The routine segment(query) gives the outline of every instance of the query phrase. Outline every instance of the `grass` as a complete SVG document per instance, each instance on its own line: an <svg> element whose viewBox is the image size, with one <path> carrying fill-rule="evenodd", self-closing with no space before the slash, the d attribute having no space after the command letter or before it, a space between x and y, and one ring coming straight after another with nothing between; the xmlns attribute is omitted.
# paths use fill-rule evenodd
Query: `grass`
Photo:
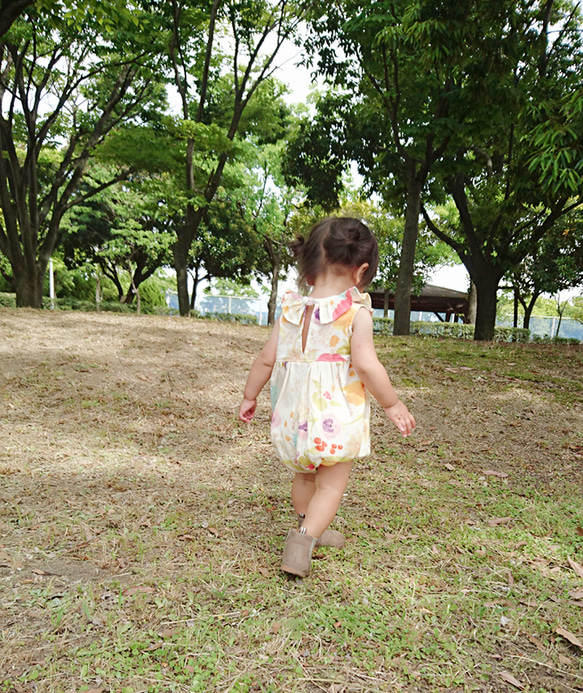
<svg viewBox="0 0 583 693"><path fill-rule="evenodd" d="M1 605L0 690L6 693L104 691L372 692L377 691L583 691L583 584L574 566L583 564L583 443L582 350L571 346L493 345L415 338L379 339L378 352L419 422L416 435L402 441L373 407L374 454L358 463L334 525L349 537L344 550L318 549L309 579L289 579L278 570L284 535L293 520L287 472L276 464L269 442L267 398L262 401L257 421L248 427L237 423L234 415L250 361L266 334L261 328L154 317L67 315L9 311L0 313L0 327L14 335L1 347L3 420L0 453L0 594Z"/></svg>

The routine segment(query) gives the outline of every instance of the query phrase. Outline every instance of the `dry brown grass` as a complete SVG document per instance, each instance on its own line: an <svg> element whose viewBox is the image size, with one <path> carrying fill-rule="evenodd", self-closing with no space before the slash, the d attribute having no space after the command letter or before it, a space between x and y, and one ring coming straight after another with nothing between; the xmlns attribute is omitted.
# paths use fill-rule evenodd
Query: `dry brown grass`
<svg viewBox="0 0 583 693"><path fill-rule="evenodd" d="M285 579L278 570L282 538L292 519L288 473L276 464L268 438L268 396L264 393L256 422L245 428L235 418L247 370L267 335L262 328L162 317L0 310L0 588L1 610L0 691L330 691L518 690L545 691L583 691L582 650L556 629L583 639L582 579L573 566L583 564L583 404L581 348L469 344L399 337L379 341L379 352L417 418L418 432L404 442L374 408L374 455L357 466L337 522L350 536L343 552L319 551L312 576L303 582Z"/></svg>

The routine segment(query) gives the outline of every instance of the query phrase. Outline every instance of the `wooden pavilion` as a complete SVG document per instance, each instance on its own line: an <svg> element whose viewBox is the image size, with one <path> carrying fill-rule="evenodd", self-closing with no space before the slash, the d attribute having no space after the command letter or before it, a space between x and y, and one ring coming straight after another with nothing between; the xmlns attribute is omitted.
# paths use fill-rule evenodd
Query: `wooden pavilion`
<svg viewBox="0 0 583 693"><path fill-rule="evenodd" d="M411 311L433 312L441 322L458 321L468 323L469 301L466 293L432 285L426 284L419 295L411 294ZM373 308L384 310L385 316L394 308L394 292L386 291L369 291Z"/></svg>

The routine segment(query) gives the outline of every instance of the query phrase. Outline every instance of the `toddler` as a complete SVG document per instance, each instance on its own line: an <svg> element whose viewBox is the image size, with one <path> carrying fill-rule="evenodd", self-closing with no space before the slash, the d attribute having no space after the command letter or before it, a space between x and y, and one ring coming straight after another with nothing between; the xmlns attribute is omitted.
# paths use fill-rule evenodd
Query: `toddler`
<svg viewBox="0 0 583 693"><path fill-rule="evenodd" d="M305 578L310 572L312 551L316 545L343 546L344 538L340 532L328 528L340 505L354 460L370 453L369 416L370 408L369 393L373 395L404 437L415 429L415 420L396 393L384 368L377 357L373 340L371 297L361 292L374 278L378 264L378 243L366 225L356 219L332 217L315 224L306 241L300 237L291 245L299 265L300 283L312 289L307 297L288 291L282 300L282 312L269 338L249 372L239 413L241 421L249 422L255 413L257 396L271 378L272 423L271 438L280 460L295 473L291 491L292 503L298 516L299 528L289 530L283 555L282 571Z"/></svg>

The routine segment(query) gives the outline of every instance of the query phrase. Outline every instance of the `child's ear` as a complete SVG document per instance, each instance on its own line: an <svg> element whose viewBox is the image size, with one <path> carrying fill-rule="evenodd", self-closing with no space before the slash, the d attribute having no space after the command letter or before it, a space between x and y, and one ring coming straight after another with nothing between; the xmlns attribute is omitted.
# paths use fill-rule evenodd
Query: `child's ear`
<svg viewBox="0 0 583 693"><path fill-rule="evenodd" d="M369 263L363 263L357 268L353 274L354 284L356 287L360 287L362 283L363 278L366 272L369 267Z"/></svg>

